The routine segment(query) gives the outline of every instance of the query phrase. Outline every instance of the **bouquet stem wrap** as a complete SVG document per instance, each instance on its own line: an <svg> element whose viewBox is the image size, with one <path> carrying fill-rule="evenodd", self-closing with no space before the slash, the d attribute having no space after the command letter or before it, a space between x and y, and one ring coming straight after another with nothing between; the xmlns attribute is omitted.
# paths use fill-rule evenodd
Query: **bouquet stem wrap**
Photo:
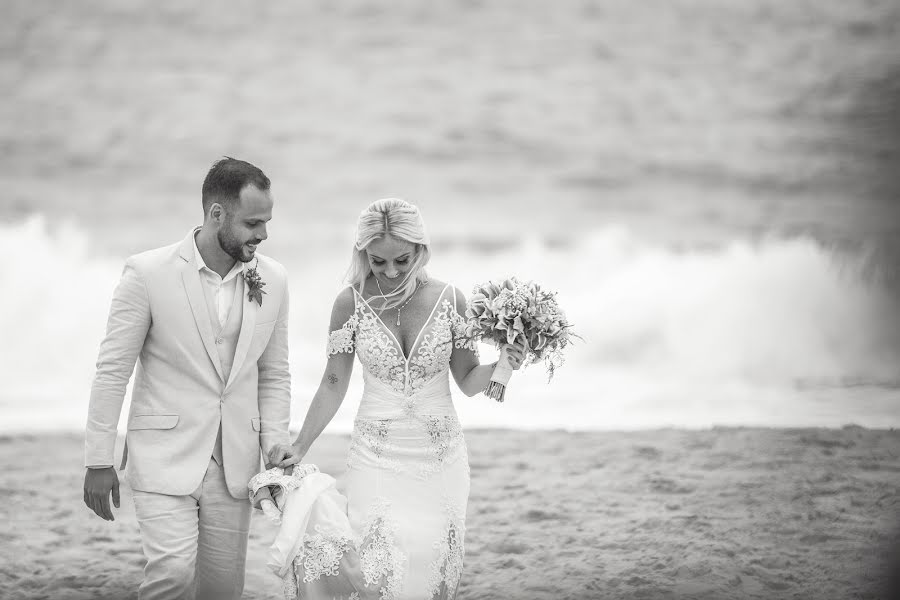
<svg viewBox="0 0 900 600"><path fill-rule="evenodd" d="M500 357L494 368L490 381L485 391L487 396L499 402L503 402L505 395L505 390L512 375L514 370L510 365L508 359L507 353L502 351Z"/></svg>

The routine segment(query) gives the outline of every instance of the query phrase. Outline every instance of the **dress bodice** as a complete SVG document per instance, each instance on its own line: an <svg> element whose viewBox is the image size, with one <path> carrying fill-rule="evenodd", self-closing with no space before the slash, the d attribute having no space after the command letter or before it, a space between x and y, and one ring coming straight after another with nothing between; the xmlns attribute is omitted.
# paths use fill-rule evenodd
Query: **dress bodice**
<svg viewBox="0 0 900 600"><path fill-rule="evenodd" d="M404 356L399 340L383 321L376 310L354 289L354 312L340 329L330 333L328 347L328 356L340 352L355 352L363 366L365 387L358 416L369 418L395 418L402 415L411 416L415 414L442 415L454 413L450 399L448 370L454 346L474 348L473 344L464 338L464 322L457 310L454 289L448 285L443 289L410 348L409 356Z"/></svg>

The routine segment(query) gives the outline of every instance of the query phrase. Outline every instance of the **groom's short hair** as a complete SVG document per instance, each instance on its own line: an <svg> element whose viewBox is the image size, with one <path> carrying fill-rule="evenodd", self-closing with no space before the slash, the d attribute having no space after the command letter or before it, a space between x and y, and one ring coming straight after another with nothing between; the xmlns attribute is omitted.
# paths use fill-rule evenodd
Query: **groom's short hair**
<svg viewBox="0 0 900 600"><path fill-rule="evenodd" d="M202 187L202 204L205 215L212 204L218 202L228 209L232 208L238 200L242 189L251 184L263 191L268 191L270 187L270 181L263 171L249 162L225 156L214 163L207 174Z"/></svg>

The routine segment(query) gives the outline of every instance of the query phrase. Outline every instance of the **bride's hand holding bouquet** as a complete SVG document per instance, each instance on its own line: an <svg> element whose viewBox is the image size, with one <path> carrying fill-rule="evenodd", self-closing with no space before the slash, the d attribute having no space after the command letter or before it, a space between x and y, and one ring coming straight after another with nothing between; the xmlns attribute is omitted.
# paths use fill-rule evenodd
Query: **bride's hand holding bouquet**
<svg viewBox="0 0 900 600"><path fill-rule="evenodd" d="M571 331L571 325L556 300L555 293L542 290L539 285L532 282L522 282L512 276L499 283L489 282L475 286L466 308L466 337L472 341L491 342L501 348L501 356L484 394L502 403L514 364L517 369L523 362L520 357L524 354L524 365L544 360L550 380L557 368L564 363L563 351L570 342L570 336L579 337ZM504 355L516 357L512 360L504 360Z"/></svg>

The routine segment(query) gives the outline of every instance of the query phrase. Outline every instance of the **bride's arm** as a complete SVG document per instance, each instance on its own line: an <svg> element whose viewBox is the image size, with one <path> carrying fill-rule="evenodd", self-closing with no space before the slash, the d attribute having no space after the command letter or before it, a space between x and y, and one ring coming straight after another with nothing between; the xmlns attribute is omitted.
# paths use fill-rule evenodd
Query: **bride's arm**
<svg viewBox="0 0 900 600"><path fill-rule="evenodd" d="M345 396L353 366L353 354L345 353L339 353L329 358L318 388L314 396L300 432L292 445L299 456L293 464L300 461L337 412ZM278 466L286 466L284 463Z"/></svg>
<svg viewBox="0 0 900 600"><path fill-rule="evenodd" d="M470 397L475 395L480 392L484 391L488 384L496 363L484 365L478 364L476 360L472 366L466 365L454 365L454 360L451 358L451 371L458 386L465 395ZM453 354L457 354L456 349ZM463 361L455 361L458 363Z"/></svg>
<svg viewBox="0 0 900 600"><path fill-rule="evenodd" d="M318 388L313 398L298 437L290 446L281 445L274 448L269 456L269 461L272 466L286 467L300 462L311 446L335 415L345 397L353 368L355 339L355 330L353 292L351 288L345 288L335 301L331 317L327 363Z"/></svg>
<svg viewBox="0 0 900 600"><path fill-rule="evenodd" d="M465 298L461 290L455 289L456 296L455 303L457 314L455 320L457 324L453 332L453 350L450 361L450 369L455 381L462 392L470 397L482 391L487 387L497 362L481 365L474 343L464 343L459 339L462 334L460 323L464 321L464 314L466 303ZM524 359L524 346L518 342L514 344L503 344L499 360L507 360L514 370L518 370L521 366Z"/></svg>

